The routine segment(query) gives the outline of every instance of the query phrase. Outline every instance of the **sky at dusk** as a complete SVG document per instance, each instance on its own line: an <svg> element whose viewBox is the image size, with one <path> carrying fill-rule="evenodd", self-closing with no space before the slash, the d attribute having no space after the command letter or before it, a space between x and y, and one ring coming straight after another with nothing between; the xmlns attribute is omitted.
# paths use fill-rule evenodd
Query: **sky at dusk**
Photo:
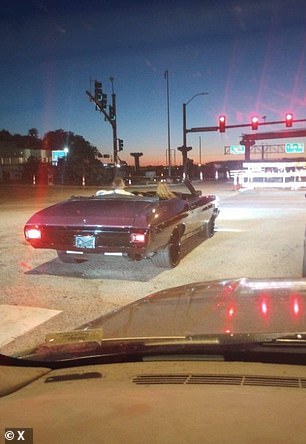
<svg viewBox="0 0 306 444"><path fill-rule="evenodd" d="M296 119L306 119L306 4L304 0L285 0L153 1L53 0L5 1L1 0L0 33L1 42L0 53L0 128L12 133L27 134L30 128L37 128L40 138L48 131L61 128L81 135L103 153L112 153L112 129L88 98L86 92L90 87L90 79L102 81L104 93L111 94L110 76L114 78L117 106L118 137L124 139L124 151L120 152L120 158L132 164L131 152L143 152L142 164L165 164L168 142L167 101L167 83L163 73L168 70L171 150L176 151L176 161L180 164L181 154L175 149L182 144L182 105L201 92L208 94L196 96L187 106L187 128L215 126L219 115L225 114L229 125L248 123L253 113L269 121L282 120L287 111L291 111ZM188 145L194 147L189 156L197 163L201 154L202 163L214 160L228 160L230 156L224 156L224 146L239 144L241 134L252 132L244 128L219 132L192 133L188 135ZM265 127L261 131L282 129L286 126ZM295 128L303 128L302 124L294 124Z"/></svg>

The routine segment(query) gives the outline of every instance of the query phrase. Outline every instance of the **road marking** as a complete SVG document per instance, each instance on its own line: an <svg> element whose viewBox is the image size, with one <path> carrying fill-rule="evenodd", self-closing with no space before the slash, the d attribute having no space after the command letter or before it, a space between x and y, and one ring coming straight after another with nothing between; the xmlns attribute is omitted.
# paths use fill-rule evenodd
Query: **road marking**
<svg viewBox="0 0 306 444"><path fill-rule="evenodd" d="M228 228L215 228L215 230L213 231L220 232L241 232L244 231L240 229Z"/></svg>
<svg viewBox="0 0 306 444"><path fill-rule="evenodd" d="M61 312L62 311L34 307L6 305L0 305L0 317L1 321L0 326L0 347L9 343L18 337L33 329Z"/></svg>

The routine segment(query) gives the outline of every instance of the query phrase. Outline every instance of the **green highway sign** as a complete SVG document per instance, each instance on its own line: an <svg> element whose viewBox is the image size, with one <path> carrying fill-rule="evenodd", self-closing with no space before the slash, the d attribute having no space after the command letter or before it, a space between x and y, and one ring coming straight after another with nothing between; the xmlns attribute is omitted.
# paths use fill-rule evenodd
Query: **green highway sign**
<svg viewBox="0 0 306 444"><path fill-rule="evenodd" d="M288 153L304 153L304 143L287 143L285 146L285 152Z"/></svg>
<svg viewBox="0 0 306 444"><path fill-rule="evenodd" d="M53 163L57 163L59 159L64 158L67 156L67 152L64 150L52 150L52 161Z"/></svg>
<svg viewBox="0 0 306 444"><path fill-rule="evenodd" d="M245 145L231 145L230 148L230 154L244 154L245 152Z"/></svg>

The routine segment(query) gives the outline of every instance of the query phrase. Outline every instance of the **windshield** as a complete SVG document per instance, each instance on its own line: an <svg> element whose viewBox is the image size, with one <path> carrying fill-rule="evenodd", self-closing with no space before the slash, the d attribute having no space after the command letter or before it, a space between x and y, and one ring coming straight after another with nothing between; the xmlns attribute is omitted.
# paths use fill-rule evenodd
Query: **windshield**
<svg viewBox="0 0 306 444"><path fill-rule="evenodd" d="M71 344L101 343L105 341L149 343L150 339L163 341L166 349L172 341L176 343L202 338L201 344L219 344L231 338L237 342L300 335L303 344L306 328L306 265L305 216L306 163L305 42L306 8L303 0L153 1L86 1L44 2L33 0L19 4L5 1L0 18L1 49L0 218L1 255L0 262L0 353L7 356L47 358L41 351L55 343L71 360L79 353Z"/></svg>

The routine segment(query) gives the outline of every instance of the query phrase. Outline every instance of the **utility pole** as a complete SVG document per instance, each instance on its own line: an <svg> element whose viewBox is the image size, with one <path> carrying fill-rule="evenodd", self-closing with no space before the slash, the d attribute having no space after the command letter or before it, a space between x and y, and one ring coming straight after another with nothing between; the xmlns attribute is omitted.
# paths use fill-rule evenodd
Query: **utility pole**
<svg viewBox="0 0 306 444"><path fill-rule="evenodd" d="M171 152L170 133L170 113L169 94L169 73L167 69L164 74L164 78L166 79L167 91L167 119L168 139L168 174L170 178L171 176Z"/></svg>
<svg viewBox="0 0 306 444"><path fill-rule="evenodd" d="M202 146L201 141L202 143L201 136L199 136L199 163L201 166L202 160L202 154L201 156L202 152Z"/></svg>
<svg viewBox="0 0 306 444"><path fill-rule="evenodd" d="M183 103L183 145L180 147L178 147L178 150L182 152L182 159L183 169L184 173L186 173L187 163L187 153L193 148L191 147L187 147L187 138L186 119L186 103Z"/></svg>
<svg viewBox="0 0 306 444"><path fill-rule="evenodd" d="M116 95L114 91L114 78L110 77L111 84L112 88L112 103L108 107L107 111L107 95L103 91L102 82L95 80L94 83L94 89L95 87L94 95L92 95L91 91L86 91L86 93L89 97L91 101L95 103L96 109L104 115L105 120L109 122L112 128L113 134L113 159L116 170L119 161L118 152L119 150L123 149L123 141L124 140L120 139L120 149L118 150L117 126L116 111Z"/></svg>
<svg viewBox="0 0 306 444"><path fill-rule="evenodd" d="M202 95L206 95L209 93L207 92L201 92L194 95L185 103L183 103L183 145L180 147L178 147L178 150L182 152L183 160L183 165L184 171L186 170L187 162L187 155L188 151L192 150L192 147L188 147L187 144L187 132L188 132L186 120L186 108L189 103L196 97Z"/></svg>
<svg viewBox="0 0 306 444"><path fill-rule="evenodd" d="M112 105L110 105L109 114L111 118L111 123L113 131L113 151L115 167L116 169L119 161L118 156L117 135L117 129L116 108L116 96L114 92L114 78L110 76L110 80L112 87Z"/></svg>

